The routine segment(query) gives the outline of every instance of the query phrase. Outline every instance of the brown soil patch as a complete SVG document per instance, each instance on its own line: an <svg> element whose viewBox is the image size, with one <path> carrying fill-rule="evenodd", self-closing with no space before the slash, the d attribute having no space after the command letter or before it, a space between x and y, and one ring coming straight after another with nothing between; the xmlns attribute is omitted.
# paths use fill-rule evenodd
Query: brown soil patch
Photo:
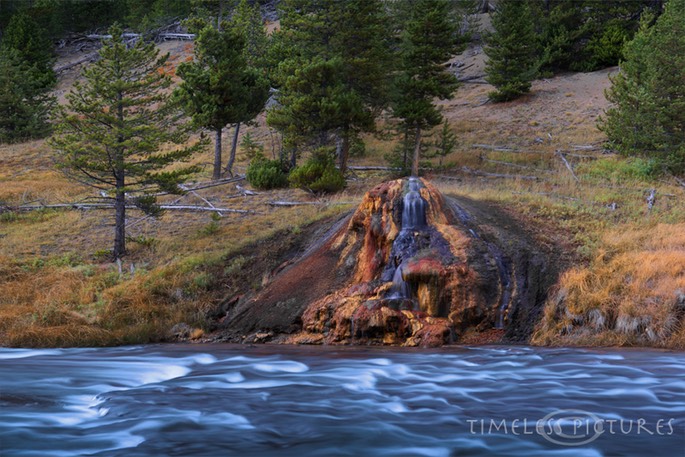
<svg viewBox="0 0 685 457"><path fill-rule="evenodd" d="M223 320L225 328L222 339L241 341L250 333L262 330L280 333L292 333L301 329L301 316L307 305L338 287L348 278L339 273L337 266L340 254L333 247L337 234L347 227L344 223L341 229L327 240L322 246L294 263L287 261L272 271L270 275L276 275L275 279L255 296L246 297L238 301L232 308L228 310Z"/></svg>

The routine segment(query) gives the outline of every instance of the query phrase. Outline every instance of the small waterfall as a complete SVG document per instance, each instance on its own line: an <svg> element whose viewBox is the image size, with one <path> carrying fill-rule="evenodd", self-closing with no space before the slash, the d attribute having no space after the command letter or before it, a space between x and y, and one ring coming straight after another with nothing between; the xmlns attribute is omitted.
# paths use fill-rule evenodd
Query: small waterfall
<svg viewBox="0 0 685 457"><path fill-rule="evenodd" d="M421 184L417 178L411 176L408 183L408 191L404 197L404 200L402 216L402 230L421 228L426 225L426 202L421 196L419 192Z"/></svg>
<svg viewBox="0 0 685 457"><path fill-rule="evenodd" d="M412 231L423 228L427 225L426 218L426 214L427 202L424 200L419 191L422 185L418 178L414 177L410 177L408 181L408 189L403 200L402 222L400 235L394 240L392 251L394 259L399 259L400 263L395 270L392 279L393 284L389 291L387 298L396 299L411 298L411 287L403 278L403 272L404 260L412 256L416 252L404 252L408 248L413 248L414 244Z"/></svg>
<svg viewBox="0 0 685 457"><path fill-rule="evenodd" d="M403 278L403 264L400 264L396 269L392 280L393 284L389 291L387 298L394 299L411 298L411 290L410 286Z"/></svg>

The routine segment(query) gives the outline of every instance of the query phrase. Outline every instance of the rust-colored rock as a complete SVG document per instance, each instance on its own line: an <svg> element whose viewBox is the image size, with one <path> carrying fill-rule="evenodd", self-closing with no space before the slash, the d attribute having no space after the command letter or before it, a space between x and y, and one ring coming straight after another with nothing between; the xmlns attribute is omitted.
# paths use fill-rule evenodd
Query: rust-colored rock
<svg viewBox="0 0 685 457"><path fill-rule="evenodd" d="M459 225L437 188L421 179L418 192L425 203L425 226L402 230L404 198L409 190L407 180L397 180L384 183L369 191L350 220L347 231L336 241L341 250L339 267L355 262L351 285L312 303L302 315L303 331L322 333L325 343L372 342L434 347L453 341L457 332L484 323L489 327L493 326L500 286L496 272L488 268L490 261L476 262L475 266L485 266L484 271L475 271L468 262L478 248L478 242ZM406 297L393 288L392 277L403 280ZM484 290L492 288L496 291L483 294Z"/></svg>

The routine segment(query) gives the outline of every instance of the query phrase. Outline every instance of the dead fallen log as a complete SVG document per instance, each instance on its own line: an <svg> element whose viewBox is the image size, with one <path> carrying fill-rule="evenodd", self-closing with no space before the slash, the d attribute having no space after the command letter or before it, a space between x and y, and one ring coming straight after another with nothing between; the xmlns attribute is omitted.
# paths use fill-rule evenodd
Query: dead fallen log
<svg viewBox="0 0 685 457"><path fill-rule="evenodd" d="M115 204L103 203L65 203L61 204L31 205L23 205L15 207L7 207L9 211L29 211L47 209L76 209L80 210L99 209L113 209ZM159 205L159 208L165 210L188 211L199 211L220 212L239 213L243 214L248 213L254 213L254 211L248 210L241 210L237 209L212 207L189 205ZM126 205L126 209L139 209L136 205Z"/></svg>
<svg viewBox="0 0 685 457"><path fill-rule="evenodd" d="M219 186L241 181L245 179L245 175L237 175L237 176L214 181L196 183L191 186L183 185L179 186L181 190L188 192ZM166 195L169 193L157 193L156 196Z"/></svg>
<svg viewBox="0 0 685 457"><path fill-rule="evenodd" d="M572 149L577 150L582 150L591 151L598 150L602 150L602 147L595 145L572 145Z"/></svg>
<svg viewBox="0 0 685 457"><path fill-rule="evenodd" d="M237 213L246 214L250 213L254 213L254 211L248 210L243 210L227 208L211 207L198 206L188 205L160 205L159 207L164 210L196 211L222 212Z"/></svg>
<svg viewBox="0 0 685 457"><path fill-rule="evenodd" d="M104 34L106 35L98 34L89 34L84 37L90 40L93 40L98 41L112 39L112 35L110 34ZM140 37L140 34L136 33L132 33L127 32L123 33L122 32L122 37L126 39L129 39L136 38Z"/></svg>
<svg viewBox="0 0 685 457"><path fill-rule="evenodd" d="M97 59L99 55L97 51L87 55L82 58L70 63L54 68L55 73L60 73L82 64L91 62Z"/></svg>
<svg viewBox="0 0 685 457"><path fill-rule="evenodd" d="M489 145L485 144L472 144L472 148L482 149L494 151L499 152L519 152L517 149L500 146Z"/></svg>
<svg viewBox="0 0 685 457"><path fill-rule="evenodd" d="M160 33L157 37L162 39L166 41L172 40L191 41L195 39L195 34L181 33Z"/></svg>
<svg viewBox="0 0 685 457"><path fill-rule="evenodd" d="M478 80L483 80L483 82L486 75L482 74L481 75L477 75L468 77L458 78L459 83L460 82L472 82ZM462 71L469 68L473 66L473 64L471 65L463 68L459 68L460 71Z"/></svg>
<svg viewBox="0 0 685 457"><path fill-rule="evenodd" d="M305 205L320 205L325 203L323 202L307 202L285 201L269 201L268 205L276 207L289 207Z"/></svg>
<svg viewBox="0 0 685 457"><path fill-rule="evenodd" d="M399 171L402 169L398 167L373 166L348 166L347 168L351 170L358 171Z"/></svg>
<svg viewBox="0 0 685 457"><path fill-rule="evenodd" d="M569 162L567 160L564 156L564 155L565 154L558 150L554 153L559 156L565 165L566 167L570 172L572 176L576 182L580 182L579 178L578 178Z"/></svg>
<svg viewBox="0 0 685 457"><path fill-rule="evenodd" d="M304 202L290 201L271 201L266 204L271 206L278 207L291 207L305 205L339 205L358 204L358 203L346 201L336 201L334 202L326 201Z"/></svg>

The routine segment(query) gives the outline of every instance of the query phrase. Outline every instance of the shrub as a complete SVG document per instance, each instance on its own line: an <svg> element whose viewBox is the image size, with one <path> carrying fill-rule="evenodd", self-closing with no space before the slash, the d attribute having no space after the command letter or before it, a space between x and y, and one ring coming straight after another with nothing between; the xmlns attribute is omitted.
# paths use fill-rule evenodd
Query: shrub
<svg viewBox="0 0 685 457"><path fill-rule="evenodd" d="M636 158L618 159L604 158L582 165L578 171L592 178L600 180L608 180L619 183L623 183L635 179L646 181L652 180L661 173L661 168L656 160L652 159Z"/></svg>
<svg viewBox="0 0 685 457"><path fill-rule="evenodd" d="M346 185L345 180L343 175L335 166L331 155L323 151L319 151L312 157L306 161L303 165L292 170L289 177L290 184L294 187L302 188L317 193L333 193L342 190Z"/></svg>
<svg viewBox="0 0 685 457"><path fill-rule="evenodd" d="M288 179L281 161L277 160L271 160L267 159L262 156L258 156L250 162L247 170L246 177L247 181L255 188L260 189L271 189L283 187L287 187Z"/></svg>

